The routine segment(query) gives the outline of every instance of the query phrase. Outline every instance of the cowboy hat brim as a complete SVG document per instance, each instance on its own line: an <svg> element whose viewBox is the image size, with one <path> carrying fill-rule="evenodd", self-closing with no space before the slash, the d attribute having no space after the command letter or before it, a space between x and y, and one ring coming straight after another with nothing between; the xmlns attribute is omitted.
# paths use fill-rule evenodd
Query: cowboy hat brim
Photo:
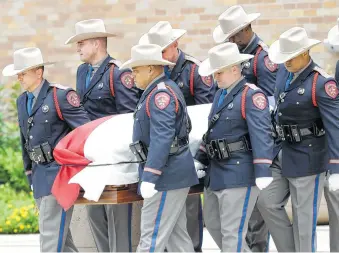
<svg viewBox="0 0 339 253"><path fill-rule="evenodd" d="M3 70L2 72L3 76L13 76L19 74L28 70L43 66L55 64L57 62L45 62L40 64L32 66L22 69L16 69L14 68L14 64L7 65Z"/></svg>
<svg viewBox="0 0 339 253"><path fill-rule="evenodd" d="M328 43L332 45L339 45L339 29L337 24L336 26L332 27L328 33Z"/></svg>
<svg viewBox="0 0 339 253"><path fill-rule="evenodd" d="M273 63L280 64L284 63L307 51L318 44L322 42L321 41L313 39L308 39L308 41L307 45L304 46L298 50L293 52L288 53L284 53L280 52L280 41L278 40L273 43L270 47L268 51L268 54L269 58Z"/></svg>
<svg viewBox="0 0 339 253"><path fill-rule="evenodd" d="M172 29L173 36L169 42L164 45L159 45L162 49L163 50L165 49L177 40L181 38L182 36L186 34L187 31L183 29ZM148 33L145 34L140 37L138 44L140 45L147 44L154 44L149 41Z"/></svg>
<svg viewBox="0 0 339 253"><path fill-rule="evenodd" d="M225 34L222 29L220 25L219 25L214 29L213 34L213 38L216 43L222 43L234 35L254 21L262 14L259 13L252 13L247 15L248 19L241 25Z"/></svg>
<svg viewBox="0 0 339 253"><path fill-rule="evenodd" d="M146 59L140 60L131 60L133 59L129 60L123 64L121 65L120 69L124 69L142 66L154 65L171 66L175 65L175 64L169 61L165 60L144 60Z"/></svg>
<svg viewBox="0 0 339 253"><path fill-rule="evenodd" d="M225 68L228 68L249 60L255 56L248 54L240 54L238 59L225 65L223 65L217 68L213 68L211 65L210 60L209 58L205 60L200 64L199 69L198 71L200 76L208 76L213 74L216 72Z"/></svg>
<svg viewBox="0 0 339 253"><path fill-rule="evenodd" d="M118 36L115 34L104 32L92 32L90 33L84 33L75 35L69 38L65 43L65 45L81 41L89 39L105 37L114 37Z"/></svg>

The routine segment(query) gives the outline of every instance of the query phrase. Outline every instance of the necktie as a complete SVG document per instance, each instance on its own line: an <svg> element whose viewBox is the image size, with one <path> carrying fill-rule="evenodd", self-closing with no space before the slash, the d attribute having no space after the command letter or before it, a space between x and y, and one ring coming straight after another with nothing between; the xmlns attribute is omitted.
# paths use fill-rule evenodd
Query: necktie
<svg viewBox="0 0 339 253"><path fill-rule="evenodd" d="M28 99L27 100L27 112L29 116L30 116L32 112L32 108L34 97L33 93L28 92L27 95Z"/></svg>
<svg viewBox="0 0 339 253"><path fill-rule="evenodd" d="M169 66L164 66L164 72L167 78L170 78L171 72Z"/></svg>
<svg viewBox="0 0 339 253"><path fill-rule="evenodd" d="M294 75L293 73L289 73L289 75L285 85L285 92L289 87Z"/></svg>
<svg viewBox="0 0 339 253"><path fill-rule="evenodd" d="M227 90L225 89L223 89L219 98L218 103L218 107L220 107L223 102L225 97L227 93Z"/></svg>
<svg viewBox="0 0 339 253"><path fill-rule="evenodd" d="M86 78L86 89L88 88L90 83L93 70L94 70L92 66L90 64L89 66Z"/></svg>

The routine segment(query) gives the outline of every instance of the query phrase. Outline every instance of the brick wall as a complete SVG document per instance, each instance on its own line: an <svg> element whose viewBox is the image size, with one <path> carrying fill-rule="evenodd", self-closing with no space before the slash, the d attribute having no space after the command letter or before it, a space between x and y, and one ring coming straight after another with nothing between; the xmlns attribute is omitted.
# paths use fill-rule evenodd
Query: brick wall
<svg viewBox="0 0 339 253"><path fill-rule="evenodd" d="M169 20L173 27L187 29L188 33L179 41L182 49L200 59L206 58L208 49L214 45L211 34L217 23L218 16L231 5L241 4L247 12L260 12L261 16L253 25L254 29L267 44L271 44L284 31L296 25L305 27L311 37L321 40L326 38L328 30L335 25L339 12L339 0L324 1L320 0L213 0L75 0L2 0L0 4L1 13L0 20L1 35L0 40L0 69L12 62L12 54L14 50L24 47L35 46L41 48L45 58L54 61L61 61L54 67L47 67L46 76L50 81L63 83L74 87L76 69L80 62L76 53L75 45L64 45L65 40L74 33L74 24L78 21L93 18L102 18L105 22L107 31L119 33L119 38L109 38L109 54L123 62L130 57L130 48L138 42L139 37L158 21L163 20ZM317 63L326 69L329 73L333 73L334 62L338 59L339 55L332 55L326 52L322 44L312 49L312 54ZM7 83L16 79L1 77L0 82Z"/></svg>

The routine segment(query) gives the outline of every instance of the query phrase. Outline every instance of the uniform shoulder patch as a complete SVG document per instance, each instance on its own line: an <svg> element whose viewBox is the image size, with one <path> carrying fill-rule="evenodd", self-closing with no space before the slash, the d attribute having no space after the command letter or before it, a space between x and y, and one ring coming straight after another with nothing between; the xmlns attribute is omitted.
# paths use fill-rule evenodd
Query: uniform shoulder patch
<svg viewBox="0 0 339 253"><path fill-rule="evenodd" d="M192 56L185 54L185 60L191 61L192 62L199 66L201 63L200 61Z"/></svg>
<svg viewBox="0 0 339 253"><path fill-rule="evenodd" d="M271 72L273 72L277 70L278 69L278 65L274 63L270 60L268 56L265 56L264 58L264 62L267 69Z"/></svg>
<svg viewBox="0 0 339 253"><path fill-rule="evenodd" d="M161 110L165 109L169 104L170 102L170 95L168 93L164 92L160 92L156 94L154 98L155 100L155 105Z"/></svg>
<svg viewBox="0 0 339 253"><path fill-rule="evenodd" d="M330 81L326 83L325 84L325 91L327 95L333 99L334 99L338 96L339 92L336 84L334 81Z"/></svg>
<svg viewBox="0 0 339 253"><path fill-rule="evenodd" d="M212 83L213 83L213 79L211 75L209 76L201 76L201 78L203 82L206 86L211 87Z"/></svg>
<svg viewBox="0 0 339 253"><path fill-rule="evenodd" d="M109 62L109 63L114 64L118 67L120 67L122 65L121 62L115 59L111 59Z"/></svg>
<svg viewBox="0 0 339 253"><path fill-rule="evenodd" d="M69 104L70 104L74 107L79 107L80 105L80 98L78 94L73 90L72 90L67 93L66 98Z"/></svg>
<svg viewBox="0 0 339 253"><path fill-rule="evenodd" d="M122 83L126 88L131 89L134 85L134 79L131 72L125 72L123 73L122 73L120 78Z"/></svg>
<svg viewBox="0 0 339 253"><path fill-rule="evenodd" d="M65 90L70 88L71 87L67 87L57 83L50 83L50 86Z"/></svg>
<svg viewBox="0 0 339 253"><path fill-rule="evenodd" d="M268 45L266 45L263 41L259 40L258 44L261 48L262 47L263 50L267 52L268 52L269 48Z"/></svg>
<svg viewBox="0 0 339 253"><path fill-rule="evenodd" d="M166 84L163 82L161 82L157 84L157 88L158 90L162 90L167 89Z"/></svg>
<svg viewBox="0 0 339 253"><path fill-rule="evenodd" d="M245 85L254 90L258 90L259 88L254 84L250 83L246 83Z"/></svg>
<svg viewBox="0 0 339 253"><path fill-rule="evenodd" d="M266 108L267 104L267 100L264 94L262 93L257 93L252 96L252 99L254 106L261 110L264 110Z"/></svg>
<svg viewBox="0 0 339 253"><path fill-rule="evenodd" d="M315 66L314 69L316 71L324 77L326 78L330 78L332 77L328 74L327 74L325 70L317 66Z"/></svg>

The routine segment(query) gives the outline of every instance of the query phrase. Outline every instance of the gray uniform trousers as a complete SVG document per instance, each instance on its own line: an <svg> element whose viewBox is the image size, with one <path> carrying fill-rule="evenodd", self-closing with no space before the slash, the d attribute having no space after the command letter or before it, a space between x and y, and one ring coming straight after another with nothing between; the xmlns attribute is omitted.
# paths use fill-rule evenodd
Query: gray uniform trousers
<svg viewBox="0 0 339 253"><path fill-rule="evenodd" d="M205 188L204 193L204 206L203 211L205 224L207 229L222 252L233 252L250 251L245 240L246 232L247 234L248 223L259 193L259 189L255 186L249 187L234 188L217 191L213 191Z"/></svg>
<svg viewBox="0 0 339 253"><path fill-rule="evenodd" d="M327 204L329 219L329 223L330 245L330 251L333 252L339 252L339 237L338 239L339 231L339 190L335 191L329 191L328 184L328 177L331 175L328 173L325 183L324 192L325 197Z"/></svg>
<svg viewBox="0 0 339 253"><path fill-rule="evenodd" d="M168 252L193 252L194 250L192 242L187 231L186 207L185 202L190 188L184 188L182 189L172 190L156 193L153 197L144 199L141 214L141 232L140 241L136 252L163 252L166 246Z"/></svg>
<svg viewBox="0 0 339 253"><path fill-rule="evenodd" d="M188 232L193 243L194 249L197 252L201 252L202 243L203 239L203 222L202 207L201 198L199 194L197 195L191 195L187 197L186 204L187 227Z"/></svg>
<svg viewBox="0 0 339 253"><path fill-rule="evenodd" d="M131 239L131 230L132 208L132 204L123 204L121 205L87 205L86 207L90 226L94 239L98 252L132 252Z"/></svg>
<svg viewBox="0 0 339 253"><path fill-rule="evenodd" d="M78 251L73 241L70 229L69 228L72 216L73 210L73 206L65 212L61 206L58 203L53 195L48 195L35 200L39 210L39 220L40 242L40 252L78 252Z"/></svg>
<svg viewBox="0 0 339 253"><path fill-rule="evenodd" d="M297 178L286 178L281 175L281 151L274 161L271 167L274 180L269 186L260 192L257 204L262 215L279 252L307 252L316 251L316 231L317 217L323 189L325 173ZM285 209L289 196L291 196L292 212L293 223L292 225Z"/></svg>
<svg viewBox="0 0 339 253"><path fill-rule="evenodd" d="M270 237L268 229L260 212L256 204L253 211L249 221L247 234L246 237L246 242L253 253L254 252L268 252L269 248L269 239Z"/></svg>

